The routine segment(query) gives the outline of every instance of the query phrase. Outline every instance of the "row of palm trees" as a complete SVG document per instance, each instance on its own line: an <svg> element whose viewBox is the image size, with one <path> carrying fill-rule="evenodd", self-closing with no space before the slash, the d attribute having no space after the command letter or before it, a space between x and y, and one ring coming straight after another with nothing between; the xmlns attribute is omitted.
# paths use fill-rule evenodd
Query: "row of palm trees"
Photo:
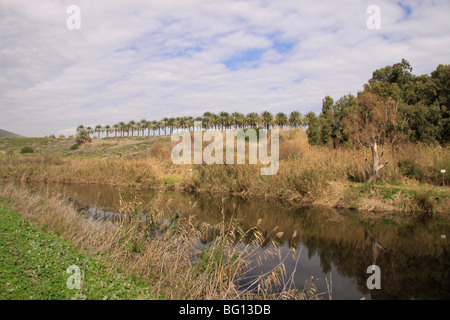
<svg viewBox="0 0 450 320"><path fill-rule="evenodd" d="M115 137L119 136L150 135L172 134L174 130L193 130L195 121L201 121L204 129L211 129L222 130L236 128L252 128L263 127L267 129L274 128L278 128L282 129L286 127L296 128L306 126L306 120L300 112L296 111L292 111L289 116L282 112L279 112L274 115L268 111L264 111L260 114L252 112L245 115L239 112L227 113L229 112L221 112L217 114L210 112L206 112L200 117L195 117L189 116L165 118L158 120L148 120L122 122L112 125L97 125L94 127L80 125L77 129L77 132L83 131L90 135L99 137L103 133L108 137L113 133Z"/></svg>

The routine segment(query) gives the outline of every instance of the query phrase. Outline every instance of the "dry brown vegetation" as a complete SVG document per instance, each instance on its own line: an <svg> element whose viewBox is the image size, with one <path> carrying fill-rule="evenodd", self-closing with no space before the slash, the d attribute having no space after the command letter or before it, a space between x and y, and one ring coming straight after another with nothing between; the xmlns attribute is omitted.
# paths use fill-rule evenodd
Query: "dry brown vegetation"
<svg viewBox="0 0 450 320"><path fill-rule="evenodd" d="M175 214L162 197L157 197L144 208L140 208L141 203L138 197L133 202L122 202L120 212L125 216L113 222L87 220L82 212L77 212L63 195L53 196L43 193L29 191L26 187L9 184L0 186L0 198L7 199L9 206L40 227L45 227L56 232L86 252L102 260L111 267L122 269L127 274L140 277L149 284L156 298L175 299L310 299L317 298L315 287L307 284L304 290L291 289L291 284L282 279L287 279L282 261L271 271L253 279L252 291L238 286L238 281L244 279L246 268L252 263L261 263L264 257L259 254L260 244L268 240L256 227L244 232L235 221L225 221L214 227L215 232L208 245L200 246L199 240L205 232L214 226L196 223L195 217L182 218ZM265 255L278 253L275 245L272 251L265 249ZM274 285L285 289L280 292L273 292Z"/></svg>
<svg viewBox="0 0 450 320"><path fill-rule="evenodd" d="M448 187L439 187L442 183L442 176L439 171L450 166L450 151L448 147L423 145L410 143L393 147L388 145L380 145L378 152L388 164L380 172L376 185L371 189L364 186L364 170L370 166L372 154L369 148L333 148L326 146L310 146L304 129L280 130L280 145L279 149L280 161L278 173L272 176L260 176L260 165L239 164L229 165L174 165L171 160L170 151L175 143L164 139L151 137L111 139L94 139L92 143L84 144L77 150L68 152L63 156L59 153L42 153L0 158L0 176L5 180L66 182L137 186L148 188L166 188L198 192L228 193L245 197L252 196L275 197L312 204L319 204L334 207L345 207L368 211L398 211L419 210L431 212L443 212L448 211L450 197ZM450 182L448 173L445 181L448 186ZM209 143L203 142L204 147Z"/></svg>

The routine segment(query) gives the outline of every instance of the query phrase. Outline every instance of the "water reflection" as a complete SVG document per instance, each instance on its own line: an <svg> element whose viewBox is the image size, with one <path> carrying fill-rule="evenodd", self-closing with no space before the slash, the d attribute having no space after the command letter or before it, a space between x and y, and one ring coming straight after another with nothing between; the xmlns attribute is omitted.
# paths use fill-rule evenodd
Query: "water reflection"
<svg viewBox="0 0 450 320"><path fill-rule="evenodd" d="M253 227L261 219L260 229L268 235L277 226L277 232L284 232L280 244L280 256L285 258L286 271L289 276L295 270L295 283L300 289L312 276L319 292L327 292L327 283L332 282L332 299L436 299L450 299L450 268L449 246L446 238L441 237L444 227L431 224L419 224L397 225L386 223L379 223L370 225L361 223L353 212L339 212L335 210L317 207L307 208L280 201L261 199L222 198L206 194L195 195L173 192L165 192L164 197L169 200L169 207L183 215L195 214L198 220L213 225L222 221L223 217L240 219L244 229ZM112 186L86 185L67 185L49 184L44 186L48 193L63 191L88 207L101 209L107 212L116 212L120 204L119 193L125 201L135 200L137 191L144 207L155 197L156 191L146 190L120 189ZM377 264L381 270L381 289L369 290L366 285L367 278L371 275L366 273L367 266ZM263 267L253 270L253 275L270 270L279 262L276 258L266 262ZM297 248L293 256L292 247Z"/></svg>

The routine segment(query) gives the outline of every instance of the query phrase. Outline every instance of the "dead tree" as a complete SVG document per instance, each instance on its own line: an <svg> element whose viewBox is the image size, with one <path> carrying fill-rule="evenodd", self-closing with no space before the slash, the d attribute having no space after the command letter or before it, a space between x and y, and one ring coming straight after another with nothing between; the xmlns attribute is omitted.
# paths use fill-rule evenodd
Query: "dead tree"
<svg viewBox="0 0 450 320"><path fill-rule="evenodd" d="M367 184L371 184L375 183L376 179L377 179L379 170L380 170L389 162L385 162L381 164L380 163L380 159L383 154L381 154L381 156L378 156L377 147L377 145L375 137L372 134L371 139L371 143L370 147L371 147L373 161L372 164L372 169L370 173L366 168L365 173L365 183Z"/></svg>

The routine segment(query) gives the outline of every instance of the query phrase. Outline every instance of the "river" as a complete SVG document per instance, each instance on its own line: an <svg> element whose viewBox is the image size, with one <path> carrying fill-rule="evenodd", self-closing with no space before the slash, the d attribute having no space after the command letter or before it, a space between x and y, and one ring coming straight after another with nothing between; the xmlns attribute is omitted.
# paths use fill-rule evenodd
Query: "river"
<svg viewBox="0 0 450 320"><path fill-rule="evenodd" d="M277 226L276 232L284 232L279 243L279 256L269 259L261 266L252 270L249 275L254 275L271 270L283 258L287 277L292 277L292 283L301 290L307 281L313 282L323 299L408 299L450 299L450 264L449 245L446 234L450 226L433 223L419 223L397 224L389 222L363 223L354 211L341 211L320 207L304 207L287 202L270 199L244 199L237 197L224 198L208 194L192 194L176 192L164 192L163 196L169 200L171 209L183 215L195 214L198 220L214 225L222 221L223 215L240 219L244 229L253 227L261 219L260 227L264 233L269 233ZM68 184L52 184L32 185L51 192L62 192L91 208L108 212L118 212L120 193L125 200L133 200L137 190L102 185ZM372 274L367 272L367 267L376 264L380 271L380 289L369 289L366 282ZM139 190L138 194L144 206L152 200L156 193L152 190ZM295 254L291 249L296 247Z"/></svg>

